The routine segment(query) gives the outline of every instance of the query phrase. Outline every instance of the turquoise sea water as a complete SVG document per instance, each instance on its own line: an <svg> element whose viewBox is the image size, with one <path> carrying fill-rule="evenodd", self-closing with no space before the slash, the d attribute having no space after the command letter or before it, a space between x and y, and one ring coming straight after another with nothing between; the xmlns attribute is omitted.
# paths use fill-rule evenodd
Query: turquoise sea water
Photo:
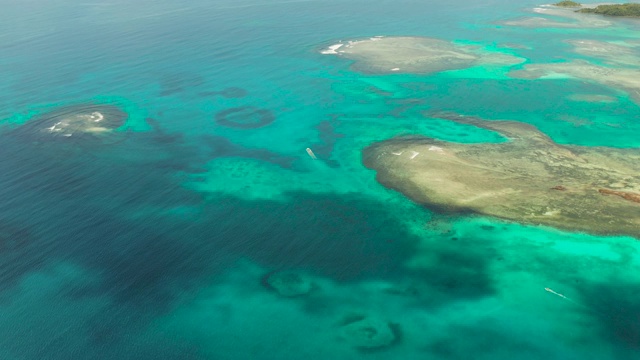
<svg viewBox="0 0 640 360"><path fill-rule="evenodd" d="M452 217L436 214L377 184L374 173L361 165L361 150L373 142L400 135L420 134L455 142L504 142L496 133L428 117L429 111L450 111L492 119L511 119L536 125L559 143L591 146L636 147L640 145L639 105L622 90L571 78L528 80L508 78L509 67L478 67L429 75L370 75L353 72L347 60L319 53L320 49L338 41L380 35L428 36L521 56L531 64L576 59L565 39L625 40L640 36L639 23L623 19L604 29L538 29L502 26L500 21L527 16L536 1L473 1L361 0L287 1L245 0L35 1L0 0L0 359L635 359L640 357L640 246L637 239L576 234L476 217ZM33 117L62 106L92 102L116 105L129 114L127 124L99 141L52 141L43 134L20 130ZM369 317L389 325L395 338L388 346L370 349L356 346L345 334L345 323ZM303 296L284 297L268 286L268 275L285 271L300 274L314 286ZM257 122L262 114L274 115L272 124L254 129L229 128L216 122L226 111L246 106L234 115ZM613 102L594 103L569 100L572 94L608 95ZM314 162L304 150L312 147L319 159ZM498 46L507 43L523 45L513 50Z"/></svg>

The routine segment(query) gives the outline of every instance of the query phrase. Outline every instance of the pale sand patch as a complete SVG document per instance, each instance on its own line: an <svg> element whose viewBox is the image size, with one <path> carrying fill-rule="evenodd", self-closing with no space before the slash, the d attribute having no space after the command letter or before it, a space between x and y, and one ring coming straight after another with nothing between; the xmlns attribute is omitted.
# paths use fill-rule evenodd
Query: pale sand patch
<svg viewBox="0 0 640 360"><path fill-rule="evenodd" d="M358 71L369 73L379 73L383 74L392 72L415 73L425 74L451 70L462 69L478 65L513 65L523 63L526 59L503 53L491 53L480 51L477 47L456 45L450 42L426 37L377 37L342 43L342 47L336 48L337 45L333 45L327 49L320 51L324 54L333 54L354 60L353 68Z"/></svg>

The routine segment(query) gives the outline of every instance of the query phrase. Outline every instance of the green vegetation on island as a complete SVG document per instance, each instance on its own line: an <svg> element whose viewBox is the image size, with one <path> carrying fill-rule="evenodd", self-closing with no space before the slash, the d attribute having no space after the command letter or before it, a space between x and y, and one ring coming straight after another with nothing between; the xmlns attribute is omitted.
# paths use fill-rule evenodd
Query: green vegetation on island
<svg viewBox="0 0 640 360"><path fill-rule="evenodd" d="M581 5L582 4L572 1L568 0L564 0L554 4L555 6L564 7L580 7Z"/></svg>
<svg viewBox="0 0 640 360"><path fill-rule="evenodd" d="M624 4L600 5L594 8L584 8L576 11L583 13L592 13L611 16L639 17L640 17L640 4L636 3L626 3Z"/></svg>

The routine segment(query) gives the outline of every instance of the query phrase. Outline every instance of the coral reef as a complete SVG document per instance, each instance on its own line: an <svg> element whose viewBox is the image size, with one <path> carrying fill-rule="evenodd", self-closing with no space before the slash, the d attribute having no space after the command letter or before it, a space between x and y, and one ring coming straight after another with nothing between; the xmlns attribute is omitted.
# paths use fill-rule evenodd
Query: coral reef
<svg viewBox="0 0 640 360"><path fill-rule="evenodd" d="M282 296L287 297L294 297L308 294L313 289L314 285L311 279L304 274L292 271L285 271L279 272L272 273L266 276L264 282L269 288L275 291Z"/></svg>
<svg viewBox="0 0 640 360"><path fill-rule="evenodd" d="M437 113L429 116L496 131L508 139L505 143L462 144L445 142L423 137L411 137L397 138L373 144L364 151L363 160L366 166L377 171L377 178L382 184L399 191L416 201L440 211L482 214L523 223L551 226L566 230L602 234L640 236L640 150L559 145L531 125L510 121L490 121L448 113Z"/></svg>
<svg viewBox="0 0 640 360"><path fill-rule="evenodd" d="M442 40L425 37L374 37L363 40L351 41L330 46L327 50L322 50L323 54L335 54L355 61L352 67L356 70L367 73L383 74L390 73L417 73L424 74L452 70L462 69L478 65L512 65L520 63L526 60L507 54L482 52L472 46L461 46Z"/></svg>
<svg viewBox="0 0 640 360"><path fill-rule="evenodd" d="M600 59L611 65L618 65L634 67L640 66L640 52L636 44L628 43L615 44L610 42L586 39L580 39L576 40L568 40L567 43L573 45L576 53Z"/></svg>
<svg viewBox="0 0 640 360"><path fill-rule="evenodd" d="M15 134L40 141L44 141L56 139L66 139L69 141L80 138L95 137L109 132L123 125L128 118L128 114L115 106L98 104L81 104L77 105L67 106L45 113L36 116L15 130Z"/></svg>
<svg viewBox="0 0 640 360"><path fill-rule="evenodd" d="M575 60L570 62L539 64L526 64L522 70L511 71L509 75L515 78L534 79L561 76L578 78L611 87L626 91L633 98L635 102L640 103L640 68L625 68L621 67L615 68L596 65L583 60Z"/></svg>
<svg viewBox="0 0 640 360"><path fill-rule="evenodd" d="M218 112L215 116L216 123L226 127L241 129L253 129L262 127L270 124L275 120L275 116L271 111L250 106L245 106L241 107L235 107Z"/></svg>
<svg viewBox="0 0 640 360"><path fill-rule="evenodd" d="M390 324L376 317L370 316L366 317L362 317L346 324L341 327L341 337L347 341L351 345L357 348L369 349L385 347L391 345L397 339L393 329Z"/></svg>

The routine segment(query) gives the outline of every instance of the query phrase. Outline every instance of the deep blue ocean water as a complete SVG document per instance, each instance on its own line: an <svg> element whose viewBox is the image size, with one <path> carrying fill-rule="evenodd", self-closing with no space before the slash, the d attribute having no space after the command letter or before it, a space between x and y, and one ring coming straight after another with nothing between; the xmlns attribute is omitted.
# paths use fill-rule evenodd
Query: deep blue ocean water
<svg viewBox="0 0 640 360"><path fill-rule="evenodd" d="M503 142L496 133L426 117L427 111L450 111L492 119L510 119L534 124L559 143L591 146L636 147L640 144L639 105L623 90L573 78L530 80L508 78L505 68L476 68L430 75L371 75L354 72L347 60L318 53L321 49L338 41L380 35L414 35L472 44L526 58L530 64L576 59L565 39L621 40L640 37L639 24L624 19L605 29L540 29L503 26L500 21L528 16L537 1L372 1L162 0L157 1L0 0L0 359L595 359L635 359L640 357L640 247L636 239L575 234L483 218L440 216L377 184L374 172L361 165L361 150L369 144L398 135L419 134L457 142ZM71 104L113 104L129 114L126 124L111 134L79 139L52 138L45 132L29 131L28 123L42 114ZM360 349L345 337L344 324L358 318L375 318L392 325L395 340L387 347ZM284 271L298 273L313 282L313 290L302 296L286 298L267 286L268 275ZM240 120L261 121L260 113L274 121L265 127L247 129L227 127L215 120L231 110ZM606 95L615 100L609 103L567 101L570 94ZM514 50L496 47L506 43L524 45ZM312 160L304 150L312 147L320 160ZM543 289L552 288L566 299Z"/></svg>

